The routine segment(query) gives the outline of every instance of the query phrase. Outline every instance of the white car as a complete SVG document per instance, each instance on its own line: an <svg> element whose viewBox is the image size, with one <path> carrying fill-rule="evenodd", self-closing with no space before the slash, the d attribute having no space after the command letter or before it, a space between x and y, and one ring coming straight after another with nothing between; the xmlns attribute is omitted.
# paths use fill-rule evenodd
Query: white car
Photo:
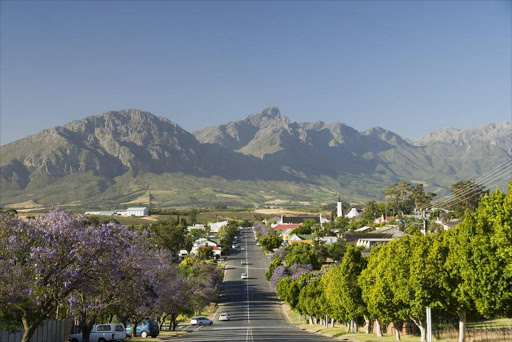
<svg viewBox="0 0 512 342"><path fill-rule="evenodd" d="M90 333L89 338L89 342L102 342L115 340L116 341L125 341L127 336L124 325L121 323L105 323L107 324L94 325ZM83 338L82 333L74 334L69 336L68 341L73 342L81 342Z"/></svg>
<svg viewBox="0 0 512 342"><path fill-rule="evenodd" d="M230 315L226 313L221 313L219 317L219 321L229 321L230 319Z"/></svg>
<svg viewBox="0 0 512 342"><path fill-rule="evenodd" d="M244 251L245 249L245 247L241 247L241 251Z"/></svg>
<svg viewBox="0 0 512 342"><path fill-rule="evenodd" d="M241 265L245 265L247 263L245 259L242 259L241 261Z"/></svg>
<svg viewBox="0 0 512 342"><path fill-rule="evenodd" d="M190 324L194 326L195 325L212 325L213 323L214 322L205 317L196 317L191 320Z"/></svg>
<svg viewBox="0 0 512 342"><path fill-rule="evenodd" d="M257 244L255 245L260 246L260 243L258 242L255 243Z"/></svg>
<svg viewBox="0 0 512 342"><path fill-rule="evenodd" d="M241 279L248 279L248 277L247 273L242 273L241 275Z"/></svg>

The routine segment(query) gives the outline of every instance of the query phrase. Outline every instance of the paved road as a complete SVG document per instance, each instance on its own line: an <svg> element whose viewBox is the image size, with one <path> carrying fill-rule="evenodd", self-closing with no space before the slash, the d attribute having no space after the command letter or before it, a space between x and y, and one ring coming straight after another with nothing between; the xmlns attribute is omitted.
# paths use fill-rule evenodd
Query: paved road
<svg viewBox="0 0 512 342"><path fill-rule="evenodd" d="M213 326L193 327L187 327L187 331L192 332L172 341L241 341L245 342L282 341L332 341L332 339L300 330L287 324L274 291L265 279L265 273L268 268L269 261L260 247L256 246L252 229L243 229L241 233L241 245L245 250L238 250L230 254L224 281L224 290L220 300L219 307L214 317L214 322ZM231 321L218 321L219 313L227 312L231 317ZM249 279L241 279L242 272L248 273ZM247 260L248 265L241 265L241 259Z"/></svg>

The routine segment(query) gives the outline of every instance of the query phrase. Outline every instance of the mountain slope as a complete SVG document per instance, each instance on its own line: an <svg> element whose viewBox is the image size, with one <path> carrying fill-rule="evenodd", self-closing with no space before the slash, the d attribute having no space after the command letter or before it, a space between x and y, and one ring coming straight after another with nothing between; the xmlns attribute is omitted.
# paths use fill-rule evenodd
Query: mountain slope
<svg viewBox="0 0 512 342"><path fill-rule="evenodd" d="M492 124L466 130L440 129L415 142L409 141L390 131L377 127L361 132L339 122L328 123L316 122L296 123L281 115L279 108L271 107L244 119L197 131L192 135L171 121L136 109L108 112L45 130L39 133L0 147L0 205L17 203L60 204L85 207L109 207L125 203L143 203L151 198L155 205L196 205L207 206L218 203L233 205L256 205L322 203L339 193L353 201L382 197L385 187L400 180L425 182L429 191L441 191L458 180L475 178L512 157L512 127L510 123Z"/></svg>

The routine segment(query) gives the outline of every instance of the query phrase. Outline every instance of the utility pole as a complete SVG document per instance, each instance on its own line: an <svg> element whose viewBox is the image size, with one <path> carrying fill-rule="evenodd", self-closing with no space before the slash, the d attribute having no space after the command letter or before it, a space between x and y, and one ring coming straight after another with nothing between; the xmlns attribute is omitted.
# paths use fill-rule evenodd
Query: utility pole
<svg viewBox="0 0 512 342"><path fill-rule="evenodd" d="M427 306L426 311L427 328L426 335L426 341L428 342L432 342L432 327L431 308ZM426 237L427 231L427 222L426 213L427 212L423 211L423 233Z"/></svg>

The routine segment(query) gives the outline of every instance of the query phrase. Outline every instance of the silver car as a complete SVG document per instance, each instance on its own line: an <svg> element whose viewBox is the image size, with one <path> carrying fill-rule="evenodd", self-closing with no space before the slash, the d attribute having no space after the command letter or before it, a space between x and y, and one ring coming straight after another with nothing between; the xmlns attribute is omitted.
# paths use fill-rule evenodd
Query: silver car
<svg viewBox="0 0 512 342"><path fill-rule="evenodd" d="M190 323L190 324L194 326L195 325L212 325L213 323L214 322L205 317L195 317L194 319L193 317Z"/></svg>
<svg viewBox="0 0 512 342"><path fill-rule="evenodd" d="M219 317L219 321L229 321L230 319L230 315L227 313L221 313Z"/></svg>

